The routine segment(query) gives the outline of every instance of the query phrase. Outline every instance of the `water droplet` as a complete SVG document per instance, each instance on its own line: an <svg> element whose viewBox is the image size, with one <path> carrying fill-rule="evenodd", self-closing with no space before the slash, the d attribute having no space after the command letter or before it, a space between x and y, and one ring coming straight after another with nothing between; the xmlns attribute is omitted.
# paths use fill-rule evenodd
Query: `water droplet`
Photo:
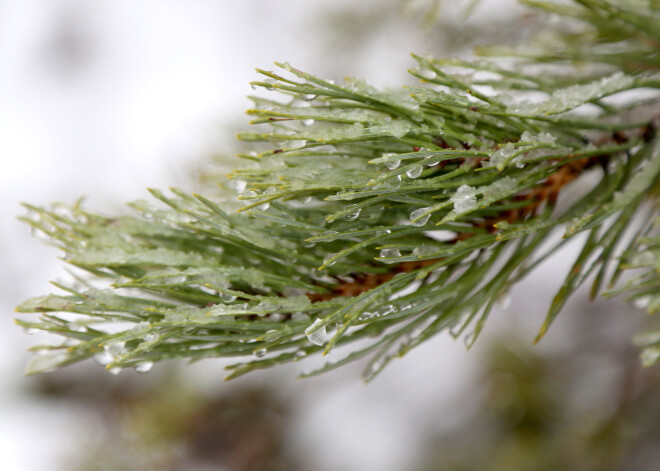
<svg viewBox="0 0 660 471"><path fill-rule="evenodd" d="M388 179L385 183L385 187L389 189L393 189L394 190L399 188L401 184L401 175L396 175L398 176Z"/></svg>
<svg viewBox="0 0 660 471"><path fill-rule="evenodd" d="M418 165L415 165L411 167L406 171L406 175L410 178L417 178L421 175L422 171L422 166Z"/></svg>
<svg viewBox="0 0 660 471"><path fill-rule="evenodd" d="M236 180L232 180L231 186L232 186L237 193L241 193L246 190L247 183L246 181Z"/></svg>
<svg viewBox="0 0 660 471"><path fill-rule="evenodd" d="M437 247L429 246L431 245L422 244L414 249L412 253L414 255L418 257L426 257L433 254L438 252L438 248Z"/></svg>
<svg viewBox="0 0 660 471"><path fill-rule="evenodd" d="M105 351L109 354L113 356L116 356L121 354L125 352L125 342L114 342L116 343L106 344L104 347Z"/></svg>
<svg viewBox="0 0 660 471"><path fill-rule="evenodd" d="M41 230L33 227L30 227L30 232L31 236L37 239L42 240L46 239L48 238L48 234Z"/></svg>
<svg viewBox="0 0 660 471"><path fill-rule="evenodd" d="M269 316L269 321L274 322L281 322L285 319L285 315L281 313L274 313Z"/></svg>
<svg viewBox="0 0 660 471"><path fill-rule="evenodd" d="M313 119L303 119L302 121L301 119L301 124L306 127L312 126L315 122L315 120Z"/></svg>
<svg viewBox="0 0 660 471"><path fill-rule="evenodd" d="M334 256L334 254L329 254L324 257L323 264L326 266L331 266L335 264L336 262L336 260L330 261Z"/></svg>
<svg viewBox="0 0 660 471"><path fill-rule="evenodd" d="M436 78L436 74L437 73L432 70L422 68L418 68L414 70L422 77L427 80L431 80L435 78Z"/></svg>
<svg viewBox="0 0 660 471"><path fill-rule="evenodd" d="M361 208L357 208L348 213L346 213L343 217L344 219L348 221L352 221L356 220L359 216L361 211Z"/></svg>
<svg viewBox="0 0 660 471"><path fill-rule="evenodd" d="M267 202L255 208L262 211L265 211L269 209L270 207L270 202Z"/></svg>
<svg viewBox="0 0 660 471"><path fill-rule="evenodd" d="M86 327L77 323L73 322L74 323L69 323L69 327L72 331L79 332L84 332L86 331Z"/></svg>
<svg viewBox="0 0 660 471"><path fill-rule="evenodd" d="M317 95L313 94L307 94L302 96L302 99L306 101L312 101L316 99L317 97Z"/></svg>
<svg viewBox="0 0 660 471"><path fill-rule="evenodd" d="M225 293L221 293L220 298L226 303L230 303L236 300L237 298L237 296L231 294Z"/></svg>
<svg viewBox="0 0 660 471"><path fill-rule="evenodd" d="M144 361L136 364L134 366L135 371L139 373L145 373L149 372L152 368L154 363L151 361Z"/></svg>
<svg viewBox="0 0 660 471"><path fill-rule="evenodd" d="M257 90L257 86L253 83L250 83L250 86L252 90Z"/></svg>
<svg viewBox="0 0 660 471"><path fill-rule="evenodd" d="M113 367L108 370L109 373L113 375L118 375L122 370L122 368L118 367Z"/></svg>
<svg viewBox="0 0 660 471"><path fill-rule="evenodd" d="M393 248L385 248L380 251L380 258L391 258L400 257L401 255L399 249ZM383 260L383 262L388 263L396 263L396 261L387 261Z"/></svg>
<svg viewBox="0 0 660 471"><path fill-rule="evenodd" d="M305 334L310 342L318 346L323 346L329 341L329 337L326 331L325 326L313 332L310 332L323 321L317 318L312 325L311 325L305 330Z"/></svg>
<svg viewBox="0 0 660 471"><path fill-rule="evenodd" d="M387 161L384 163L386 167L390 170L394 170L398 168L400 164L401 161L399 160L389 160L391 161Z"/></svg>
<svg viewBox="0 0 660 471"><path fill-rule="evenodd" d="M265 348L261 348L254 350L253 353L257 358L263 358L267 353L267 349Z"/></svg>
<svg viewBox="0 0 660 471"><path fill-rule="evenodd" d="M363 376L366 379L370 379L375 375L382 369L384 365L384 361L378 361L369 365Z"/></svg>
<svg viewBox="0 0 660 471"><path fill-rule="evenodd" d="M299 201L304 204L307 204L311 202L312 201L312 197L311 196L308 196L301 198Z"/></svg>
<svg viewBox="0 0 660 471"><path fill-rule="evenodd" d="M510 293L507 291L503 293L497 298L497 305L500 309L504 310L508 308L510 306L511 302L511 297Z"/></svg>
<svg viewBox="0 0 660 471"><path fill-rule="evenodd" d="M36 334L37 330L38 329L23 326L22 328L25 334L32 335Z"/></svg>
<svg viewBox="0 0 660 471"><path fill-rule="evenodd" d="M240 198L252 198L257 196L257 193L251 190L246 190L242 192L239 195Z"/></svg>
<svg viewBox="0 0 660 471"><path fill-rule="evenodd" d="M295 352L293 357L293 361L298 361L307 356L307 354L306 352L302 350L299 350Z"/></svg>
<svg viewBox="0 0 660 471"><path fill-rule="evenodd" d="M101 352L94 355L94 360L101 366L106 366L112 362L114 358L113 355L109 354L110 353L103 351L105 352Z"/></svg>
<svg viewBox="0 0 660 471"><path fill-rule="evenodd" d="M301 244L302 246L307 248L311 248L315 246L315 242L311 241L303 241Z"/></svg>
<svg viewBox="0 0 660 471"><path fill-rule="evenodd" d="M424 207L418 209L411 212L410 217L412 225L418 227L424 226L428 221L430 217L431 213L423 214L431 209L428 207Z"/></svg>
<svg viewBox="0 0 660 471"><path fill-rule="evenodd" d="M376 314L372 312L366 311L359 316L358 320L365 321L363 320L368 320L374 317L376 317Z"/></svg>
<svg viewBox="0 0 660 471"><path fill-rule="evenodd" d="M651 298L650 296L643 296L641 297L635 298L632 303L635 308L641 309L645 309L650 304Z"/></svg>
<svg viewBox="0 0 660 471"><path fill-rule="evenodd" d="M389 314L395 312L395 309L393 305L389 305L379 308L375 313L377 317L381 317Z"/></svg>

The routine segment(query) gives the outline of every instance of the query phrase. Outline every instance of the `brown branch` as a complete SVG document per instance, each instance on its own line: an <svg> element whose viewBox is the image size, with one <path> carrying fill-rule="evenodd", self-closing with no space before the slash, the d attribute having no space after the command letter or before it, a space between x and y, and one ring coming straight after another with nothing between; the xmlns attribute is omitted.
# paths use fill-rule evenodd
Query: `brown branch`
<svg viewBox="0 0 660 471"><path fill-rule="evenodd" d="M593 156L571 161L561 166L543 182L534 188L514 196L514 201L528 201L529 203L522 207L503 211L496 216L473 222L473 227L483 229L491 233L496 231L496 224L505 221L509 223L520 222L536 214L543 205L554 205L562 189L581 175L587 170L597 165L604 166L612 156L605 154ZM405 262L395 265L386 273L373 274L357 273L352 274L353 281L348 282L340 280L340 284L332 287L330 293L307 293L308 298L313 302L326 301L339 296L354 297L364 293L390 280L398 273L407 273L431 265L441 259L431 259L409 262ZM643 128L617 132L613 134L604 134L593 144L600 146L609 143L622 143L640 137L647 141L657 132L653 123ZM455 243L473 236L474 232L460 232L448 243ZM435 144L444 148L450 147L442 138L436 138ZM464 149L469 149L469 144L463 144ZM568 155L568 161L574 156ZM421 150L416 146L415 151ZM444 161L439 165L445 165Z"/></svg>

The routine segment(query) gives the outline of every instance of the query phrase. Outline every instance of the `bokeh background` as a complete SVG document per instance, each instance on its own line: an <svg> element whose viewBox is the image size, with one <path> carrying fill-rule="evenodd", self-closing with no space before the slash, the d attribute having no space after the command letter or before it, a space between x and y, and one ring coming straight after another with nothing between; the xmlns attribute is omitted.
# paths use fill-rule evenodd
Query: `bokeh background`
<svg viewBox="0 0 660 471"><path fill-rule="evenodd" d="M23 377L29 346L52 339L25 335L13 322L13 307L24 299L51 291L50 281L69 277L55 249L31 238L28 229L16 220L22 201L40 205L87 196L87 206L106 212L126 212L125 201L147 197L146 187L176 186L199 191L212 185L208 177L236 164L234 133L247 127L249 82L257 78L254 67L269 69L275 59L327 78L364 77L373 85L394 87L413 82L404 71L413 65L409 52L469 56L474 45L492 42L522 42L545 21L509 0L485 0L477 4L469 18L456 6L471 3L426 1L248 0L242 2L153 0L0 0L0 469L8 471L91 470L361 470L506 470L510 469L651 470L660 462L660 375L657 369L642 370L629 340L645 323L644 315L618 300L588 302L585 295L576 295L539 346L530 345L576 246L570 244L511 292L509 306L499 306L477 344L469 351L449 335L438 336L388 367L371 385L361 384L359 363L311 380L295 380L305 362L223 383L223 360L157 366L146 376L127 371L113 377L95 364L83 364L38 377Z"/></svg>

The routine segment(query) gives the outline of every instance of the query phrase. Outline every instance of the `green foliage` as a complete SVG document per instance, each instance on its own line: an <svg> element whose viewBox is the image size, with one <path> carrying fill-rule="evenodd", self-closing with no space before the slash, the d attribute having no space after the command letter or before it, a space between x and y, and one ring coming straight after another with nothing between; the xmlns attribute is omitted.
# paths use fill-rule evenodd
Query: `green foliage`
<svg viewBox="0 0 660 471"><path fill-rule="evenodd" d="M278 94L273 100L253 96L255 130L239 134L254 150L240 155L252 163L231 173L237 191L218 201L172 189L172 195L150 190L160 206L142 201L131 204L136 214L109 218L86 210L80 205L30 209L24 220L64 251L67 262L91 274L76 286L58 286L66 293L28 300L17 311L43 313L39 321L17 321L26 328L50 331L66 338L61 346L39 347L28 372L41 372L92 357L113 371L132 366L145 372L156 361L178 358L238 357L229 377L340 348L346 356L305 375L316 375L367 355L371 357L363 378L371 380L388 362L444 330L474 343L499 297L572 236L585 231L584 246L549 309L540 339L570 296L593 273L593 297L624 268L651 267L635 284L633 298L654 294L658 286L657 239L635 217L642 214L655 221L659 211L644 202L660 176L660 143L653 120L658 118L658 9L655 2L578 1L573 3L525 2L583 24L561 35L563 48L518 54L534 60L506 68L491 62L413 56L418 65L409 73L421 83L398 90L381 91L356 78L336 84L281 63L278 71L257 70L265 78L252 84ZM556 205L557 196L566 184L588 172L598 183L568 205ZM657 332L641 339L648 364L660 357ZM619 262L621 240L632 237L634 241ZM635 91L654 89L651 100ZM546 61L557 66L538 69Z"/></svg>

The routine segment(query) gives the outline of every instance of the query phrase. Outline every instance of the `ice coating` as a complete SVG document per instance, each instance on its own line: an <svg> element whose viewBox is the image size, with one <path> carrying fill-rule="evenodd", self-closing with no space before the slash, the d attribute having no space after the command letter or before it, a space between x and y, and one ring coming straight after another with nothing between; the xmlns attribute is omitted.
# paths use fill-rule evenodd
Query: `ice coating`
<svg viewBox="0 0 660 471"><path fill-rule="evenodd" d="M462 213L468 211L472 209L477 205L476 196L476 189L467 185L463 185L459 187L451 198L451 200L454 204L454 210L458 213Z"/></svg>

